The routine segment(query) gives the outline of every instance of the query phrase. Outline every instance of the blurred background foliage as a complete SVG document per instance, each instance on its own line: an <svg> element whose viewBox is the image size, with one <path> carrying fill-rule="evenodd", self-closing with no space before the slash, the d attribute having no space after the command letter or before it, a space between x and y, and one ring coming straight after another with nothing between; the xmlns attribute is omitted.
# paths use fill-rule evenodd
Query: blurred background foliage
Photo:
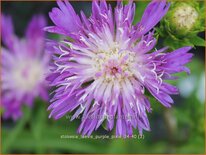
<svg viewBox="0 0 206 155"><path fill-rule="evenodd" d="M66 116L57 121L48 118L49 112L47 111L48 103L43 103L40 99L36 99L36 103L32 109L25 107L23 108L24 116L16 122L9 120L2 120L2 149L3 153L204 153L205 135L204 105L205 101L205 56L204 47L195 46L191 52L194 53L193 61L188 65L191 70L191 74L188 76L184 73L179 74L180 79L174 82L180 89L180 95L174 96L175 104L169 109L165 108L153 98L150 98L152 109L152 113L148 114L151 126L151 132L144 132L144 137L125 139L109 139L108 136L114 135L115 131L111 132L106 132L102 126L101 128L93 134L93 138L82 137L76 133L80 120L76 120L72 122L68 119L69 115ZM48 14L52 7L56 6L56 2L2 2L2 12L11 15L14 21L16 34L21 37L24 35L23 33L26 26L33 14L44 14L48 21L48 25L53 25L49 19ZM91 9L91 2L71 2L77 12L83 10L89 17ZM135 23L139 21L148 1L136 2L136 14L134 22ZM159 40L158 47L161 48L165 44L164 37L159 36ZM58 39L59 35L48 34L48 37L54 39ZM198 36L204 39L204 32L198 34ZM111 2L111 6L115 6L115 2ZM200 6L204 7L204 3L200 2ZM173 42L168 45L172 49ZM134 131L134 135L138 135L138 131Z"/></svg>

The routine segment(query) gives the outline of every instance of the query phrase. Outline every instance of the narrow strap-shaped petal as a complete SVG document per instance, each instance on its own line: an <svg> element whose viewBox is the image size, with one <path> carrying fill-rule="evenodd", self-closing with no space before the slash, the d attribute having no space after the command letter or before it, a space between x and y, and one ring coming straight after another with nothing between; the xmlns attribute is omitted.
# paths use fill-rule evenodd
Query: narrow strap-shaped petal
<svg viewBox="0 0 206 155"><path fill-rule="evenodd" d="M39 52L41 52L43 49L44 43L45 31L43 31L43 29L46 25L46 18L45 20L44 16L40 15L34 15L32 19L28 25L26 32L26 37L28 44L29 49L30 49L29 51L33 54Z"/></svg>
<svg viewBox="0 0 206 155"><path fill-rule="evenodd" d="M2 34L1 33L2 37L2 40L5 45L12 51L13 51L13 47L15 39L15 37L14 33L12 20L10 16L7 16L2 14L1 16L1 20Z"/></svg>
<svg viewBox="0 0 206 155"><path fill-rule="evenodd" d="M167 12L169 8L170 4L171 3L166 3L166 0L153 0L147 7L145 10L141 20L136 26L137 26L137 35L139 36L143 35L153 28L163 17Z"/></svg>
<svg viewBox="0 0 206 155"><path fill-rule="evenodd" d="M59 7L60 8L53 8L49 15L51 19L58 28L58 29L54 27L53 26L53 30L50 26L49 31L50 32L54 31L53 32L61 34L64 33L66 35L73 33L78 33L76 32L80 31L80 19L78 15L75 12L73 8L69 2L67 1L58 1L57 3Z"/></svg>

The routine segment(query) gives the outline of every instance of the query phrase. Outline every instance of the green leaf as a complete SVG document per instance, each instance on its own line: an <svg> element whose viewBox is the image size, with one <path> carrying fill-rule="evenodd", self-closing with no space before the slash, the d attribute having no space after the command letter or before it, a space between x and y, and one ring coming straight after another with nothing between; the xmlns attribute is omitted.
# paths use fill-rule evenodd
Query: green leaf
<svg viewBox="0 0 206 155"><path fill-rule="evenodd" d="M77 140L76 138L61 138L61 135L65 135L62 129L62 127L53 126L46 126L42 132L42 137L41 141L38 142L40 143L35 143L33 138L31 138L31 132L27 130L21 133L21 136L16 143L12 143L11 146L12 150L20 151L24 153L28 153L35 152L36 149L40 144L42 148L44 148L45 153L53 152L56 151L59 153L65 152L70 153L102 153L102 150L105 150L106 145L107 144L102 142L102 140L96 139L82 139L80 135L76 135L78 136ZM9 137L7 136L11 134L9 131L4 130L2 133L3 137Z"/></svg>
<svg viewBox="0 0 206 155"><path fill-rule="evenodd" d="M111 141L110 140L110 145L108 149L108 152L106 152L110 154L111 153L119 154L117 153L127 153L128 150L127 149L126 143L125 139L120 138L116 138L118 139L115 139Z"/></svg>
<svg viewBox="0 0 206 155"><path fill-rule="evenodd" d="M46 116L46 110L45 103L41 102L43 101L37 100L37 102L35 104L35 110L37 111L32 111L36 113L33 113L33 116L31 120L31 128L35 142L36 144L37 142L37 148L36 146L37 153L43 153L44 151L41 145L40 146L40 141L42 141L42 130L46 129L45 128L46 120L47 119Z"/></svg>
<svg viewBox="0 0 206 155"><path fill-rule="evenodd" d="M190 46L194 47L194 44L190 42L191 41L187 38L180 40L174 40L173 38L169 37L167 37L164 41L164 45L167 46L168 46L172 49L174 50L178 48L180 48L184 46Z"/></svg>
<svg viewBox="0 0 206 155"><path fill-rule="evenodd" d="M193 37L189 38L190 42L196 46L205 46L205 40L196 35L197 36L191 36Z"/></svg>
<svg viewBox="0 0 206 155"><path fill-rule="evenodd" d="M133 24L135 24L141 20L143 14L145 9L149 2L150 1L139 1L137 2L136 3L136 10L134 19Z"/></svg>
<svg viewBox="0 0 206 155"><path fill-rule="evenodd" d="M24 107L23 109L23 113L24 113L22 117L17 123L14 129L12 130L11 130L9 135L5 137L6 136L2 136L2 142L3 140L2 147L2 152L5 153L9 153L11 146L15 141L18 136L23 130L25 125L29 119L31 114L31 111L29 110L32 110L27 107Z"/></svg>

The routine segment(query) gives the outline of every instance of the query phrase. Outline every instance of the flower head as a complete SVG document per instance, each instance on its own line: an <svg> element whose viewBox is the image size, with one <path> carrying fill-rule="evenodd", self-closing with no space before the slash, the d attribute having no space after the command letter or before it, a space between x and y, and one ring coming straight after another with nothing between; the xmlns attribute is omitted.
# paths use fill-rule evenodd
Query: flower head
<svg viewBox="0 0 206 155"><path fill-rule="evenodd" d="M198 13L192 6L185 4L183 6L179 6L178 9L177 7L175 13L173 14L174 22L175 23L177 28L184 29L185 29L185 28L189 30L193 27L195 23L198 18Z"/></svg>
<svg viewBox="0 0 206 155"><path fill-rule="evenodd" d="M205 19L204 6L201 2L195 1L182 2L172 1L171 4L170 9L167 14L161 22L159 27L156 30L160 36L164 38L163 43L165 46L169 46L170 48L175 49L185 46L193 46L191 47L198 46L205 46L205 40L198 35L199 33L204 31L205 29Z"/></svg>
<svg viewBox="0 0 206 155"><path fill-rule="evenodd" d="M132 135L133 128L138 128L141 135L143 130L150 130L149 122L147 116L147 112L151 112L150 102L145 94L145 89L149 91L154 97L166 107L170 107L173 101L170 95L175 94L179 94L177 88L165 82L164 80L173 79L177 79L172 74L184 71L189 73L189 69L183 66L190 61L192 54L186 53L192 48L188 47L184 47L168 53L166 48L154 51L156 40L153 36L153 31L149 32L161 19L166 13L170 5L164 1L159 1L153 0L147 7L141 19L136 25L132 25L135 11L135 4L131 2L123 7L123 3L118 1L114 13L110 5L107 5L105 1L93 1L92 6L92 15L87 19L82 11L80 16L77 15L69 2L57 2L59 7L54 9L49 13L50 17L56 26L46 27L47 31L64 35L71 38L70 40L66 39L58 43L51 41L49 44L49 50L53 52L53 61L51 73L48 77L51 86L55 86L54 96L51 100L52 104L48 108L51 112L50 117L58 119L69 112L75 111L72 120L76 118L81 114L82 118L81 124L78 130L79 133L90 135L95 130L105 121L107 130L112 130L116 123L116 135L121 136Z"/></svg>
<svg viewBox="0 0 206 155"><path fill-rule="evenodd" d="M45 40L44 42L45 33L42 28L46 26L46 22L43 16L39 15L33 17L27 28L26 33L24 39L19 39L14 33L11 17L3 15L1 16L2 36L2 40L5 46L2 49L2 105L5 111L3 116L6 118L11 118L15 120L19 118L22 114L21 109L23 104L30 106L32 106L35 97L39 96L46 100L48 99L45 77L44 76L48 69L48 64L50 58L48 54L44 52Z"/></svg>
<svg viewBox="0 0 206 155"><path fill-rule="evenodd" d="M171 30L169 31L174 31L174 33L179 33L177 34L185 35L191 31L193 30L197 30L201 20L200 21L201 16L200 11L199 11L196 3L187 3L183 2L177 3L175 1L172 5L171 9L167 15L165 19L169 21L171 25Z"/></svg>

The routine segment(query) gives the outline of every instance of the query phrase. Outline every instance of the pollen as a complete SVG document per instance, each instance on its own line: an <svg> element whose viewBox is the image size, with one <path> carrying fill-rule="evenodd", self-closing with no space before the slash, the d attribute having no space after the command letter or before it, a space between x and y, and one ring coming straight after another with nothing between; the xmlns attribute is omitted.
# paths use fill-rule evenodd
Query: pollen
<svg viewBox="0 0 206 155"><path fill-rule="evenodd" d="M134 59L136 57L134 52L133 52L126 50L121 50L121 48L112 48L111 51L103 51L96 56L93 60L95 65L94 66L96 73L95 75L99 77L104 77L108 81L121 80L131 77L133 74L132 70L133 70L135 62Z"/></svg>
<svg viewBox="0 0 206 155"><path fill-rule="evenodd" d="M30 60L31 61L27 60L29 61L22 61L18 63L17 64L13 69L12 73L13 81L15 81L15 87L23 90L24 91L30 91L34 89L37 84L43 81L43 76L44 72L43 68L38 61L34 61Z"/></svg>

